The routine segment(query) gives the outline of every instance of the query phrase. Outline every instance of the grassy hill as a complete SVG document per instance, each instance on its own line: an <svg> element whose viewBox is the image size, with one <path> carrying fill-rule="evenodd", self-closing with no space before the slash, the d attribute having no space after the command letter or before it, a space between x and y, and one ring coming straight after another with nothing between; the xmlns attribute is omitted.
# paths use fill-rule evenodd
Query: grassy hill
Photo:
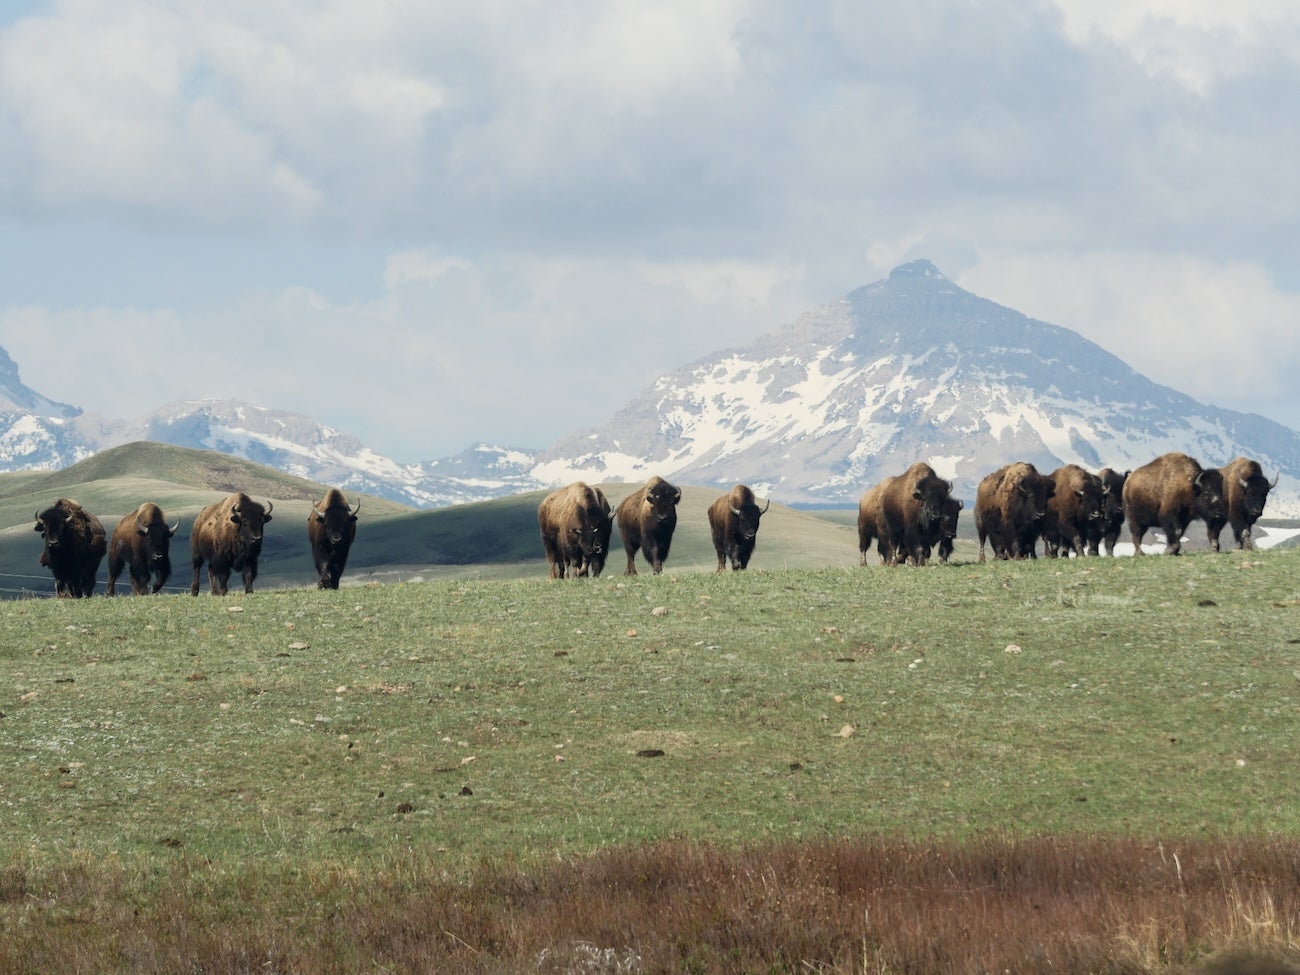
<svg viewBox="0 0 1300 975"><path fill-rule="evenodd" d="M190 527L198 510L237 489L275 506L259 567L258 588L313 585L315 578L304 529L310 507L328 487L225 454L150 443L134 443L103 452L59 472L0 474L0 596L52 592L52 577L37 565L41 545L32 530L34 513L60 497L73 498L101 518L110 533L118 518L148 499L160 505L168 519L181 523L173 542L173 573L167 591L187 591L191 579L188 559ZM546 574L535 511L545 491L431 511L418 510L371 496L361 496L360 523L344 585L469 575L478 578L524 578ZM774 504L764 519L751 569L806 568L852 565L858 559L854 532L823 517ZM716 563L705 514L718 489L685 486L679 512L679 523L666 569L671 574L714 570ZM622 574L626 560L616 531L606 573ZM614 504L640 485L602 484ZM101 592L107 569L100 569Z"/></svg>

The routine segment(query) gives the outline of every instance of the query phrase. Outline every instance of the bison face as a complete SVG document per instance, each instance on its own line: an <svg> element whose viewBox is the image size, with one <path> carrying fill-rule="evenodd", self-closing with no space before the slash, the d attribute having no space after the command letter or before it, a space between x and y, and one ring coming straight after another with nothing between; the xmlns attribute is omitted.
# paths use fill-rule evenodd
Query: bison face
<svg viewBox="0 0 1300 975"><path fill-rule="evenodd" d="M1271 483L1261 475L1244 478L1239 478L1242 502L1247 517L1253 521L1261 516L1265 506L1268 493L1278 482L1277 478Z"/></svg>
<svg viewBox="0 0 1300 975"><path fill-rule="evenodd" d="M314 516L317 523L322 527L324 536L331 545L338 545L347 537L351 528L357 520L357 516L353 513L346 509L331 508L322 513L317 509Z"/></svg>
<svg viewBox="0 0 1300 975"><path fill-rule="evenodd" d="M51 548L57 548L64 540L68 524L66 514L61 508L55 507L36 514L35 531L42 534L47 546Z"/></svg>
<svg viewBox="0 0 1300 975"><path fill-rule="evenodd" d="M1221 472L1215 469L1206 469L1197 474L1193 482L1196 510L1201 518L1208 523L1217 521L1221 524L1227 520L1227 506Z"/></svg>
<svg viewBox="0 0 1300 975"><path fill-rule="evenodd" d="M264 524L271 520L271 501L265 508L255 503L246 508L237 504L231 511L230 520L238 529L237 533L241 544L251 553L260 551L260 546L263 539Z"/></svg>
<svg viewBox="0 0 1300 975"><path fill-rule="evenodd" d="M747 504L740 507L729 505L730 514L736 519L736 531L740 537L747 540L755 538L759 529L761 517L767 510L770 505L770 498L767 506L759 510L756 504Z"/></svg>
<svg viewBox="0 0 1300 975"><path fill-rule="evenodd" d="M179 526L179 521L173 526L168 526L165 522L159 521L137 527L138 534L143 538L146 557L149 561L158 563L169 559L169 553L170 541Z"/></svg>
<svg viewBox="0 0 1300 975"><path fill-rule="evenodd" d="M957 534L960 512L965 504L959 499L950 499L943 505L941 515L939 519L939 528L943 537L954 539Z"/></svg>
<svg viewBox="0 0 1300 975"><path fill-rule="evenodd" d="M645 501L656 522L662 522L671 517L675 517L676 507L681 498L681 488L663 486L656 490L648 491L645 496Z"/></svg>

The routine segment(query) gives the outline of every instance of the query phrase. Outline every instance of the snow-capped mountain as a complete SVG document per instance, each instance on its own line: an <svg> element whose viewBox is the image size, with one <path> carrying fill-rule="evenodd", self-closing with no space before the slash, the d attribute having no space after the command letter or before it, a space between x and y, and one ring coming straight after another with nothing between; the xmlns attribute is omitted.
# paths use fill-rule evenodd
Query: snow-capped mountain
<svg viewBox="0 0 1300 975"><path fill-rule="evenodd" d="M1046 472L1071 461L1093 470L1106 466L1130 470L1171 449L1189 453L1208 466L1219 466L1244 453L1285 476L1268 509L1276 516L1285 508L1300 514L1295 482L1300 475L1300 434L1266 419L1207 406L1148 379L1079 334L1028 317L958 288L926 260L898 267L883 281L861 288L742 349L720 352L662 377L603 426L561 441L540 455L533 475L542 482L558 483L573 479L642 481L654 472L688 483L728 486L741 480L786 502L856 502L865 488L923 458L955 484L958 495L973 498L979 478L1007 462L1026 459Z"/></svg>
<svg viewBox="0 0 1300 975"><path fill-rule="evenodd" d="M723 351L665 375L598 428L563 439L542 453L479 444L455 457L403 465L305 416L229 401L180 401L133 421L106 419L48 400L23 385L13 360L0 348L0 469L56 469L103 449L142 439L233 454L314 480L427 508L486 499L581 480L640 482L655 473L679 482L727 487L739 480L784 502L855 504L865 488L921 459L955 482L958 495L971 500L981 476L1012 460L1028 460L1047 472L1064 463L1132 469L1169 450L1183 451L1214 467L1242 454L1283 475L1266 512L1275 517L1300 517L1300 433L1258 416L1217 409L1148 380L1113 355L1069 330L1034 320L956 287L926 260L897 267L885 280L863 287L742 348Z"/></svg>

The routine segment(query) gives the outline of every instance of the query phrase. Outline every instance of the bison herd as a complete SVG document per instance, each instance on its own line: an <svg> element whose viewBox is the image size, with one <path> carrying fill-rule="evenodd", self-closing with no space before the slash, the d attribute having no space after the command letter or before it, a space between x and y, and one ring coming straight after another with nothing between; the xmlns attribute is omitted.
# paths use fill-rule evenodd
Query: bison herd
<svg viewBox="0 0 1300 975"><path fill-rule="evenodd" d="M1045 476L1028 462L1011 463L984 477L978 485L974 513L980 561L986 561L986 545L998 559L1036 558L1040 538L1047 557L1106 553L1111 554L1126 521L1136 553L1140 555L1146 531L1159 528L1166 536L1166 552L1179 555L1182 536L1194 518L1205 521L1210 548L1218 552L1221 530L1230 524L1237 549L1254 549L1251 532L1277 479L1268 482L1257 462L1240 457L1221 468L1206 468L1185 453L1166 453L1134 471L1119 473L1106 467L1095 474L1070 463ZM917 463L901 476L887 478L864 494L859 505L859 546L863 565L873 539L883 564L924 564L935 548L941 562L947 559L961 501L951 498L951 483L937 477L927 463Z"/></svg>
<svg viewBox="0 0 1300 975"><path fill-rule="evenodd" d="M655 574L661 573L673 539L682 490L656 475L622 500L614 511L601 490L580 481L558 489L547 495L538 506L538 523L551 579L601 575L616 518L627 558L625 575L637 575L636 558L639 552ZM720 572L724 570L729 559L733 571L745 569L754 550L761 517L767 511L770 501L760 509L750 488L739 483L712 503L707 514Z"/></svg>
<svg viewBox="0 0 1300 975"><path fill-rule="evenodd" d="M84 597L92 595L97 571L106 551L108 555L107 595L115 595L117 577L126 567L135 595L160 592L171 573L170 542L180 523L168 525L158 504L146 502L119 520L108 543L101 521L75 501L61 499L36 514L35 530L43 536L44 548L38 562L52 571L57 596ZM207 564L211 593L225 596L231 572L240 572L246 593L251 592L257 574L265 524L272 519L273 502L259 503L240 491L200 510L191 532L192 596L199 593L202 567ZM320 587L337 589L354 535L359 503L353 508L339 490L330 489L321 502L314 504L308 518L308 536Z"/></svg>
<svg viewBox="0 0 1300 975"><path fill-rule="evenodd" d="M1205 522L1210 549L1218 552L1221 529L1230 525L1237 549L1253 549L1252 531L1272 487L1257 462L1240 457L1221 468L1206 468L1184 453L1168 453L1124 474L1105 468L1095 474L1071 463L1045 475L1025 461L1006 465L979 481L973 513L981 563L989 547L997 559L1036 558L1039 540L1047 557L1111 554L1126 522L1137 554L1149 529L1164 532L1167 553L1179 554L1183 534L1195 518ZM656 475L613 507L601 489L579 481L551 492L538 504L537 517L550 578L598 577L604 568L616 519L627 559L625 575L636 575L638 552L656 575L662 571L675 531L682 490ZM108 594L113 596L121 570L127 569L135 594L159 593L171 573L169 546L180 522L169 525L157 504L146 502L119 520L109 541L100 520L73 501L63 498L36 514L35 530L44 537L39 563L53 572L57 596L91 596L99 564L108 555ZM873 542L883 565L924 565L934 553L942 563L951 555L963 501L952 496L952 483L938 476L929 463L919 462L869 488L860 499L857 523L861 563L865 565ZM191 534L192 595L199 593L202 566L207 563L211 593L225 596L231 572L240 572L246 594L256 579L264 529L273 509L238 491L198 512ZM760 508L751 488L739 483L708 506L707 517L719 571L745 569L754 553L760 521L771 500ZM333 487L309 512L307 532L320 589L337 589L355 536L358 509Z"/></svg>

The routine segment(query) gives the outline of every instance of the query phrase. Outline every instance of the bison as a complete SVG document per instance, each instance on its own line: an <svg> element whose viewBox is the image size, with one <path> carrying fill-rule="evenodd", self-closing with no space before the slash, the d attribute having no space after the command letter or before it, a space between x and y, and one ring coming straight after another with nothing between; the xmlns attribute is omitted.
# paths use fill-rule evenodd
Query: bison
<svg viewBox="0 0 1300 975"><path fill-rule="evenodd" d="M1054 493L1048 500L1042 531L1045 554L1052 559L1061 554L1068 556L1072 549L1078 557L1087 554L1097 555L1098 551L1091 539L1100 537L1099 522L1103 519L1104 490L1101 478L1074 464L1066 464L1049 475L1054 484Z"/></svg>
<svg viewBox="0 0 1300 975"><path fill-rule="evenodd" d="M865 566L872 541L876 542L878 555L882 564L890 564L893 560L893 551L889 544L888 531L884 521L883 504L883 495L890 483L897 480L897 477L888 477L867 490L859 501L858 528L860 559L860 564Z"/></svg>
<svg viewBox="0 0 1300 975"><path fill-rule="evenodd" d="M1102 517L1094 523L1088 538L1089 554L1097 555L1104 544L1107 556L1112 556L1124 522L1123 489L1130 472L1119 473L1110 468L1103 468L1098 475L1102 485Z"/></svg>
<svg viewBox="0 0 1300 975"><path fill-rule="evenodd" d="M232 570L241 572L246 593L250 593L257 574L265 523L271 520L272 503L269 499L265 506L252 500L243 492L236 492L222 500L203 508L195 519L191 537L191 556L193 571L191 594L198 596L201 568L206 560L212 594L226 596L228 580Z"/></svg>
<svg viewBox="0 0 1300 975"><path fill-rule="evenodd" d="M606 496L599 487L592 485L591 489L596 501L596 506L588 509L594 520L594 540L592 553L579 570L579 576L599 577L604 568L609 550L609 546L613 530L614 512Z"/></svg>
<svg viewBox="0 0 1300 975"><path fill-rule="evenodd" d="M960 513L964 506L963 501L949 496L943 503L939 523L939 539L937 549L938 558L941 564L947 563L953 551L958 528Z"/></svg>
<svg viewBox="0 0 1300 975"><path fill-rule="evenodd" d="M939 477L928 463L917 462L901 475L881 483L881 557L894 565L909 562L921 566L925 564L933 547L940 539L940 526L944 505L951 493L951 483Z"/></svg>
<svg viewBox="0 0 1300 975"><path fill-rule="evenodd" d="M1167 453L1132 471L1123 487L1123 501L1126 518L1136 554L1142 554L1142 539L1149 528L1160 527L1166 535L1166 554L1181 554L1181 537L1193 519L1201 517L1210 527L1217 522L1220 528L1227 518L1227 507L1224 495L1223 476L1220 470L1202 468L1199 462L1183 453ZM1217 550L1217 531L1209 531L1211 546Z"/></svg>
<svg viewBox="0 0 1300 975"><path fill-rule="evenodd" d="M639 549L650 564L654 574L660 574L668 554L677 519L677 506L681 498L682 490L656 475L642 487L623 499L617 507L617 519L620 533L627 556L625 575L637 575L635 558Z"/></svg>
<svg viewBox="0 0 1300 975"><path fill-rule="evenodd" d="M1277 485L1280 475L1270 482L1265 477L1258 462L1242 457L1237 457L1227 465L1219 469L1222 477L1224 496L1226 506L1225 521L1231 526L1235 543L1237 549L1253 550L1255 546L1252 536L1253 525L1262 514L1269 491ZM1225 522L1216 520L1212 522L1207 521L1207 527L1211 533L1212 548L1218 550L1218 537Z"/></svg>
<svg viewBox="0 0 1300 975"><path fill-rule="evenodd" d="M745 484L736 484L729 493L719 497L710 505L707 514L718 562L717 571L723 572L729 558L733 570L745 570L754 550L761 517L770 508L770 498L761 510L757 505L753 491Z"/></svg>
<svg viewBox="0 0 1300 975"><path fill-rule="evenodd" d="M350 549L355 538L360 499L354 508L337 488L329 488L321 502L314 505L308 516L307 529L309 542L318 577L317 588L338 590L340 578L345 569Z"/></svg>
<svg viewBox="0 0 1300 975"><path fill-rule="evenodd" d="M986 561L985 544L990 542L996 557L1000 559L1037 558L1036 543L1041 533L1049 499L1054 495L1055 485L1051 478L1040 474L1032 463L1018 462L1003 467L983 478L978 486L975 510L975 521L979 543L979 561Z"/></svg>
<svg viewBox="0 0 1300 975"><path fill-rule="evenodd" d="M96 575L107 548L105 531L99 519L73 500L61 498L48 508L36 511L34 530L43 536L45 545L38 562L53 572L56 594L61 597L90 597L93 593Z"/></svg>
<svg viewBox="0 0 1300 975"><path fill-rule="evenodd" d="M144 502L134 511L121 518L114 529L108 551L108 572L107 595L115 595L116 581L124 566L128 571L133 591L137 596L150 593L150 577L153 577L152 594L160 592L171 573L170 542L180 524L179 520L173 525L168 525L160 508L154 502Z"/></svg>
<svg viewBox="0 0 1300 975"><path fill-rule="evenodd" d="M600 504L602 496L584 482L579 481L553 491L545 497L538 507L538 524L549 568L549 579L565 578L571 571L573 575L583 575L592 572L597 543L597 522L603 513Z"/></svg>

